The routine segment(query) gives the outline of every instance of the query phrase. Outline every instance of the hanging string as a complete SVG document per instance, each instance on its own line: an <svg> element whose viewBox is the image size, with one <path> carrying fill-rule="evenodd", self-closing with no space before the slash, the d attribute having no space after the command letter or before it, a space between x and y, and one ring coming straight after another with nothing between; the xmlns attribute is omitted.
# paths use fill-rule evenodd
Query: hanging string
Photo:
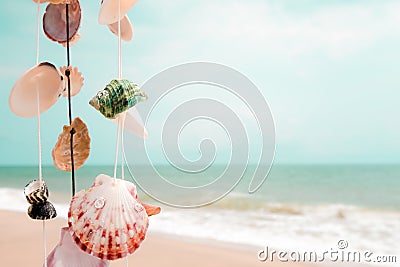
<svg viewBox="0 0 400 267"><path fill-rule="evenodd" d="M116 148L114 164L114 182L116 182L117 171L118 159L118 150L119 144L120 128L119 126L120 122L120 116L118 116L117 119L118 128L117 129Z"/></svg>
<svg viewBox="0 0 400 267"><path fill-rule="evenodd" d="M40 184L42 181L42 164L41 145L41 137L40 110L40 103L39 98L40 100L38 88L36 88L37 96L37 114L38 126L38 151L39 171L39 178ZM39 57L40 37L40 18L41 14L40 5L40 1L38 1L37 4L37 25L36 46L36 65L40 64L39 63Z"/></svg>
<svg viewBox="0 0 400 267"><path fill-rule="evenodd" d="M118 0L118 79L122 79L122 57L121 40L121 4L121 0Z"/></svg>
<svg viewBox="0 0 400 267"><path fill-rule="evenodd" d="M118 79L121 80L122 78L122 71L121 44L121 5L120 0L118 0ZM114 183L116 180L117 172L119 149L119 140L121 133L122 129L121 128L121 116L118 116L117 121L118 128L117 132L116 143L116 149L114 165Z"/></svg>
<svg viewBox="0 0 400 267"><path fill-rule="evenodd" d="M36 88L37 98L37 117L38 139L38 153L39 175L39 179L41 185L43 179L42 170L42 164L41 141L41 131L40 108L40 97L38 88ZM41 14L40 5L40 1L38 0L37 3L37 23L36 46L36 65L40 64L39 63L39 59L40 39L40 21ZM47 241L46 232L46 224L44 220L42 222L42 229L43 249L44 263L44 267L47 267L47 244L46 239Z"/></svg>
<svg viewBox="0 0 400 267"><path fill-rule="evenodd" d="M67 39L66 43L67 43L66 47L67 57L67 69L65 70L65 74L67 78L68 101L68 111L69 121L70 127L72 124L72 114L71 93L70 68L70 59L69 30L69 5L67 2L66 7L66 35ZM70 138L71 170L72 196L76 195L75 194L75 173L74 162L73 141L73 137L76 132L74 128L72 128L70 132Z"/></svg>
<svg viewBox="0 0 400 267"><path fill-rule="evenodd" d="M126 115L126 112L125 112L121 114L120 119L119 125L120 131L120 136L121 154L121 179L124 180L125 180L124 167L125 159L124 142L124 127Z"/></svg>

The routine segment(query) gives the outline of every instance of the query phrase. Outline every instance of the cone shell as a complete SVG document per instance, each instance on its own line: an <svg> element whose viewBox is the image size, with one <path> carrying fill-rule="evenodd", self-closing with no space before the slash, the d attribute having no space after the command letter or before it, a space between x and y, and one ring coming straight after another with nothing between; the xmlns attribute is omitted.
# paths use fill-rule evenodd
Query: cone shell
<svg viewBox="0 0 400 267"><path fill-rule="evenodd" d="M93 106L95 109L100 111L106 118L113 119L119 114L125 111L134 106L139 102L143 101L147 99L147 95L139 88L139 86L125 79L120 80L113 80L108 84L104 90L98 92L97 95L90 100L89 104Z"/></svg>
<svg viewBox="0 0 400 267"><path fill-rule="evenodd" d="M59 43L64 43L67 41L66 22L66 5L56 4L49 3L47 7L45 13L43 17L43 29L46 35L50 40L55 41ZM71 40L77 33L80 26L81 18L81 11L80 4L78 0L70 0L69 9L69 39Z"/></svg>
<svg viewBox="0 0 400 267"><path fill-rule="evenodd" d="M138 248L145 237L148 226L148 217L144 208L137 200L137 195L135 186L131 183L120 179L114 179L101 173L95 180L94 184L89 190L78 192L73 198L71 202L68 216L68 220L70 229L73 233L73 238L77 245L84 251L101 259L108 260L114 260L125 257L133 252Z"/></svg>
<svg viewBox="0 0 400 267"><path fill-rule="evenodd" d="M106 267L110 266L109 261L102 260L95 257L84 252L77 246L73 240L70 232L68 228L66 227L61 229L61 236L59 244L56 246L46 259L47 263L47 267L102 267Z"/></svg>
<svg viewBox="0 0 400 267"><path fill-rule="evenodd" d="M48 201L45 202L45 203L37 205L34 204L29 207L28 212L29 217L35 220L47 220L55 218L57 215L56 211L53 205L53 204Z"/></svg>
<svg viewBox="0 0 400 267"><path fill-rule="evenodd" d="M66 75L65 72L68 68L70 71L70 81L71 87L70 91L71 97L72 97L78 94L83 86L83 83L84 79L81 72L79 72L77 67L70 67L64 66L59 68L61 73L64 77L65 84L65 88L62 92L63 97L68 97L68 87L67 89L68 84L68 80Z"/></svg>
<svg viewBox="0 0 400 267"><path fill-rule="evenodd" d="M26 186L24 190L24 193L29 204L43 204L47 201L49 193L48 188L46 184L42 179L42 181L36 180L31 180Z"/></svg>
<svg viewBox="0 0 400 267"><path fill-rule="evenodd" d="M64 126L63 131L59 136L58 140L52 152L53 162L56 168L63 171L72 172L71 155L70 148L71 130L74 129L75 133L73 137L74 169L76 170L83 166L85 162L89 156L90 152L90 138L88 133L88 129L85 123L78 117L72 121L71 126Z"/></svg>

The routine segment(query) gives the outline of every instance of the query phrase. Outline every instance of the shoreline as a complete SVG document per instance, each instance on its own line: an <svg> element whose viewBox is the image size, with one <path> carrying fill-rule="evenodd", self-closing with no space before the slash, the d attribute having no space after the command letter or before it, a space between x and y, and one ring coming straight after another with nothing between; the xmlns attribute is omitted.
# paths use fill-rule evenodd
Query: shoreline
<svg viewBox="0 0 400 267"><path fill-rule="evenodd" d="M155 232L150 230L145 240L137 251L128 257L131 266L155 266L174 267L185 266L198 267L202 266L215 267L227 266L248 267L258 266L259 267L268 265L273 267L288 266L302 267L317 266L316 264L310 264L287 262L260 262L257 258L257 250L249 246L237 245L230 243L204 239L190 238ZM0 216L4 219L0 221L0 235L2 236L0 246L0 250L4 252L2 259L3 265L16 267L23 266L43 266L43 252L42 221L32 221L24 212L10 211L0 210ZM66 220L62 218L57 218L46 222L47 250L47 256L59 241L60 233L60 229L67 225ZM118 260L111 262L110 266L121 267L126 265L125 260Z"/></svg>

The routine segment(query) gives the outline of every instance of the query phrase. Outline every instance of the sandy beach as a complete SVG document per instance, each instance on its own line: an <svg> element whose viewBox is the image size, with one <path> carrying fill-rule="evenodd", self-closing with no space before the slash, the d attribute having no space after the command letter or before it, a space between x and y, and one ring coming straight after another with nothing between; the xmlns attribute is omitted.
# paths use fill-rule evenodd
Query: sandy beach
<svg viewBox="0 0 400 267"><path fill-rule="evenodd" d="M234 246L214 241L200 240L187 240L159 234L149 233L139 250L129 257L129 266L159 266L170 267L189 266L193 267L200 266L216 267L229 266L246 267L259 266L271 266L275 267L286 266L304 267L310 265L289 263L279 263L259 262L257 259L256 251L252 252L252 249ZM0 211L0 232L1 240L0 247L2 262L2 266L24 267L27 266L43 266L42 227L42 222L32 221L27 215L23 213L4 211ZM47 253L50 253L59 240L60 228L66 226L66 219L57 219L46 222L47 246ZM120 267L125 266L125 260L113 261L110 266Z"/></svg>

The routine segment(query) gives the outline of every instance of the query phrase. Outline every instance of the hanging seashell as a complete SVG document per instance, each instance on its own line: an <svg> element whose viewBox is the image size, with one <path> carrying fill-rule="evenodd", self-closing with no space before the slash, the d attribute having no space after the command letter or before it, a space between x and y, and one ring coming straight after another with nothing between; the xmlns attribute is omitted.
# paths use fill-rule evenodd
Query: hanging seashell
<svg viewBox="0 0 400 267"><path fill-rule="evenodd" d="M161 208L157 206L152 206L139 201L139 202L144 208L148 216L151 216L159 214L161 212Z"/></svg>
<svg viewBox="0 0 400 267"><path fill-rule="evenodd" d="M45 182L46 181L32 180L26 186L24 190L24 193L29 204L42 204L46 202L48 198L49 193L48 192L48 188Z"/></svg>
<svg viewBox="0 0 400 267"><path fill-rule="evenodd" d="M48 2L54 4L65 4L70 0L39 0L39 2L40 4ZM33 0L33 2L38 3L38 0Z"/></svg>
<svg viewBox="0 0 400 267"><path fill-rule="evenodd" d="M120 117L121 115L125 115L124 129L128 132L144 139L146 139L148 135L147 131L145 127L142 119L139 113L135 107L132 107L132 108L125 112L118 115ZM114 123L118 124L118 116L117 118L112 120Z"/></svg>
<svg viewBox="0 0 400 267"><path fill-rule="evenodd" d="M138 248L145 237L148 226L148 217L143 206L137 200L137 195L135 186L131 183L127 181L119 179L114 179L101 173L96 179L92 187L86 191L82 190L75 195L71 201L68 216L68 221L70 229L73 233L73 239L82 250L101 259L114 260L125 257L133 252Z"/></svg>
<svg viewBox="0 0 400 267"><path fill-rule="evenodd" d="M43 29L46 35L50 40L55 41L59 43L64 43L67 41L66 22L66 5L56 4L52 4L50 3L47 7L45 13L43 17ZM81 18L81 11L80 4L78 0L70 0L69 9L69 40L71 40L77 33L80 26Z"/></svg>
<svg viewBox="0 0 400 267"><path fill-rule="evenodd" d="M36 204L31 205L28 210L28 214L30 217L31 218L35 220L47 220L55 218L57 215L56 211L53 205L53 204L48 201L44 202L46 203L36 205Z"/></svg>
<svg viewBox="0 0 400 267"><path fill-rule="evenodd" d="M101 2L101 5L98 18L98 20L99 24L108 25L117 22L120 14L121 18L125 16L129 10L138 0L121 0L120 3L120 12L118 12L118 0L105 0Z"/></svg>
<svg viewBox="0 0 400 267"><path fill-rule="evenodd" d="M84 79L81 72L79 72L77 67L69 67L70 73L70 79L71 87L70 92L72 97L78 94L82 88ZM60 67L60 71L64 77L65 83L65 88L62 92L63 97L68 97L68 92L67 88L68 80L66 75L65 74L66 69L69 68L66 66L62 66L64 67Z"/></svg>
<svg viewBox="0 0 400 267"><path fill-rule="evenodd" d="M76 170L83 166L85 162L89 156L90 152L90 138L88 133L88 129L85 123L78 117L72 121L71 126L64 126L63 131L59 136L58 140L55 146L52 151L53 162L56 168L64 171L71 172L72 170L71 158L70 147L71 130L74 129L75 133L73 137L74 168Z"/></svg>
<svg viewBox="0 0 400 267"><path fill-rule="evenodd" d="M53 64L46 62L42 62L26 72L18 79L13 87L8 100L9 106L12 112L18 116L28 118L35 117L46 111L56 103L63 88L63 79L61 74ZM39 105L39 113L38 110L38 103Z"/></svg>
<svg viewBox="0 0 400 267"><path fill-rule="evenodd" d="M69 44L70 47L77 43L77 40L78 42L81 38L81 35L78 33L76 33L71 39L70 37ZM64 42L60 42L60 43L63 47L67 47L67 43L66 41Z"/></svg>
<svg viewBox="0 0 400 267"><path fill-rule="evenodd" d="M125 15L121 20L120 25L121 35L121 39L127 42L129 42L133 37L133 30L132 25L127 15ZM118 36L118 21L114 23L108 25L108 27L112 33Z"/></svg>
<svg viewBox="0 0 400 267"><path fill-rule="evenodd" d="M93 106L95 109L100 111L106 118L113 119L119 114L125 111L134 106L139 102L143 101L147 99L147 95L140 89L138 85L134 84L126 79L120 80L113 80L108 84L104 90L98 92L97 95L90 100L89 104Z"/></svg>
<svg viewBox="0 0 400 267"><path fill-rule="evenodd" d="M106 267L110 266L109 261L102 260L86 253L81 250L75 243L72 238L69 228L65 227L61 229L61 236L59 244L52 251L47 258L47 267L102 267Z"/></svg>

